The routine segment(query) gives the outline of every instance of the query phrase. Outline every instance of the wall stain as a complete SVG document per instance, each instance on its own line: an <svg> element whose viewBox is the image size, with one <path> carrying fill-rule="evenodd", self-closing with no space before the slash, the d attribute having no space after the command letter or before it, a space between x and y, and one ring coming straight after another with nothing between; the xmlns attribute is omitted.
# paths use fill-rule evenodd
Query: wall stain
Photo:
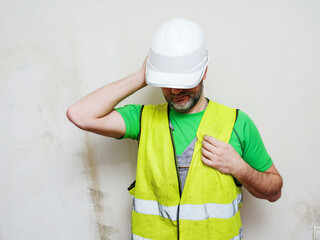
<svg viewBox="0 0 320 240"><path fill-rule="evenodd" d="M320 225L320 204L315 205L309 204L305 202L301 201L299 201L296 203L295 212L304 223L308 226Z"/></svg>
<svg viewBox="0 0 320 240"><path fill-rule="evenodd" d="M104 211L104 207L101 204L103 197L103 193L101 191L94 189L90 188L90 190L91 200L94 206L96 212L101 213L105 212Z"/></svg>
<svg viewBox="0 0 320 240"><path fill-rule="evenodd" d="M101 236L101 240L112 240L109 238L111 234L115 233L119 233L119 230L110 226L104 225L98 223L99 232L107 233L105 235Z"/></svg>
<svg viewBox="0 0 320 240"><path fill-rule="evenodd" d="M111 227L106 226L101 223L104 215L104 211L103 202L104 196L100 189L100 179L98 173L97 165L95 161L94 152L91 141L90 141L88 133L86 133L84 138L86 147L86 153L84 157L85 162L86 174L88 178L90 189L90 195L93 205L95 213L96 219L97 228L100 236L100 240L109 240L108 235L116 231Z"/></svg>
<svg viewBox="0 0 320 240"><path fill-rule="evenodd" d="M301 216L303 220L304 220L309 224L312 226L313 225L319 225L320 223L320 204L319 204L316 206L310 206L306 204L305 203L306 207L306 213Z"/></svg>
<svg viewBox="0 0 320 240"><path fill-rule="evenodd" d="M297 238L301 233L302 224L305 227L302 227L309 230L310 234L311 234L313 226L317 226L320 225L320 204L313 204L306 201L308 200L297 200L294 204L292 208L294 212L297 216L298 222L296 223L296 227L291 230L290 235L290 239L297 239Z"/></svg>

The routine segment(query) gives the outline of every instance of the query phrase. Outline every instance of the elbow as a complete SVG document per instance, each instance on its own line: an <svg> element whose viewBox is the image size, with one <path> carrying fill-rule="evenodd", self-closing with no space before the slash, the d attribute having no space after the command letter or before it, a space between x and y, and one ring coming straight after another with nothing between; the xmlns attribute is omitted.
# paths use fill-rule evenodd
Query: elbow
<svg viewBox="0 0 320 240"><path fill-rule="evenodd" d="M278 198L279 200L282 194L282 191L283 181L281 177L280 176L280 181L279 181L277 189L275 193L271 196L268 198L266 199L270 202L274 202L278 200Z"/></svg>
<svg viewBox="0 0 320 240"><path fill-rule="evenodd" d="M82 109L77 108L76 106L72 105L67 109L66 114L67 118L75 125L79 128L87 131L89 129L81 110Z"/></svg>
<svg viewBox="0 0 320 240"><path fill-rule="evenodd" d="M270 202L275 202L279 199L280 199L282 192L281 194L281 189L280 192L266 199Z"/></svg>

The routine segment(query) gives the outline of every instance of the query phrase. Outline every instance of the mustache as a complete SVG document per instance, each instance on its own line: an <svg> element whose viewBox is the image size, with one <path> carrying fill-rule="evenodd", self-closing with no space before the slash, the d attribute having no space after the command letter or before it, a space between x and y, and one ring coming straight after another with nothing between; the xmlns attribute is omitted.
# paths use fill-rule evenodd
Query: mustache
<svg viewBox="0 0 320 240"><path fill-rule="evenodd" d="M180 98L185 96L189 96L190 98L191 95L187 93L180 93L177 95L170 95L169 98L171 100L174 98Z"/></svg>

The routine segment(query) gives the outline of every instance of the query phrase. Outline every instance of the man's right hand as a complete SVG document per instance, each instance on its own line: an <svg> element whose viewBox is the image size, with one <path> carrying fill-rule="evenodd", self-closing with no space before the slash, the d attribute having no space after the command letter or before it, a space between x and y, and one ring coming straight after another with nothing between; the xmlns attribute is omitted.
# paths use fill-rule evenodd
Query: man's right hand
<svg viewBox="0 0 320 240"><path fill-rule="evenodd" d="M147 58L146 57L141 69L137 72L123 79L106 85L89 94L69 107L67 111L67 116L69 120L81 129L99 134L105 136L119 138L125 135L126 129L124 121L122 117L118 112L114 110L115 106L124 99L138 90L146 86L145 74Z"/></svg>
<svg viewBox="0 0 320 240"><path fill-rule="evenodd" d="M146 57L141 68L140 73L141 73L143 78L146 84L146 75L145 77L146 69L147 61L148 57Z"/></svg>

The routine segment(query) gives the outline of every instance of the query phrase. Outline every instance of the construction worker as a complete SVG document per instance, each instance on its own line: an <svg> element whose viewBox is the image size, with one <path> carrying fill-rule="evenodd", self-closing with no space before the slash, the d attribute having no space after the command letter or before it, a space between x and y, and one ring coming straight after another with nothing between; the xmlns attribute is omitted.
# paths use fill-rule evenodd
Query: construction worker
<svg viewBox="0 0 320 240"><path fill-rule="evenodd" d="M175 18L160 25L153 36L148 56L140 70L123 79L104 86L84 97L67 109L67 117L81 129L114 138L131 138L139 141L136 181L128 188L133 197L132 218L132 239L161 239L165 240L176 239L191 240L202 239L230 239L239 240L243 238L240 210L242 203L241 187L244 186L254 197L275 201L281 197L282 179L265 148L258 131L251 119L244 112L213 102L204 96L203 89L210 57L201 28L193 22L183 18ZM116 104L147 85L161 87L166 103L158 105L127 105L116 109Z"/></svg>

